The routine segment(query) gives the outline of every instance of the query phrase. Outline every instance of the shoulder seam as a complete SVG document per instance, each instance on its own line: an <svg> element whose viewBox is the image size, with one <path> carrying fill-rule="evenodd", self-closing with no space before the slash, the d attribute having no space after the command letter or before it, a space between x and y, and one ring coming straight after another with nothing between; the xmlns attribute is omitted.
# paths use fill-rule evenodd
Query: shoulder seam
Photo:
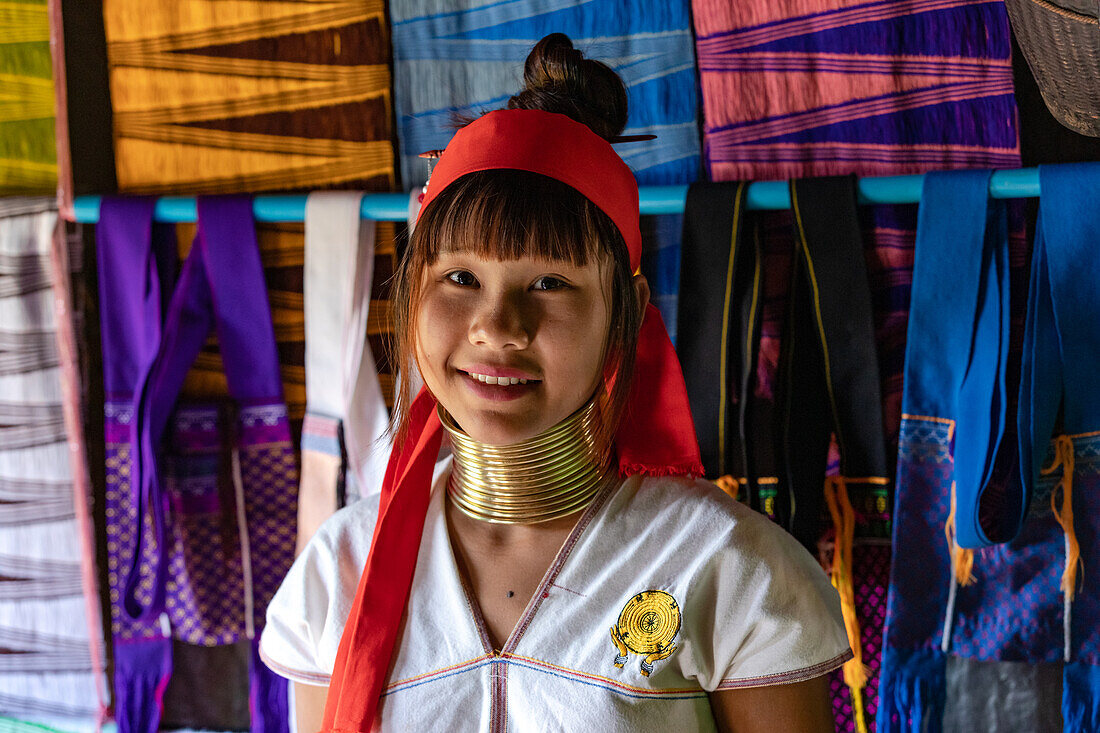
<svg viewBox="0 0 1100 733"><path fill-rule="evenodd" d="M768 675L734 679L723 679L715 689L720 690L736 689L752 687L785 684L791 684L814 678L838 668L854 656L853 651L849 648L842 653L822 663L794 670Z"/></svg>
<svg viewBox="0 0 1100 733"><path fill-rule="evenodd" d="M307 672L290 668L272 660L266 652L261 644L259 648L259 655L262 661L273 671L283 677L296 682L320 686L325 686L330 684L331 680L331 675L322 673Z"/></svg>

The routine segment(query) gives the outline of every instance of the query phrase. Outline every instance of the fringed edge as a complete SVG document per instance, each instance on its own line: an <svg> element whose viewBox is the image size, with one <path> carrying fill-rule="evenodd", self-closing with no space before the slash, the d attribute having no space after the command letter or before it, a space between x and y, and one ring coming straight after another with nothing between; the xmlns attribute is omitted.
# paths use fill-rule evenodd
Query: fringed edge
<svg viewBox="0 0 1100 733"><path fill-rule="evenodd" d="M1100 730L1100 668L1093 665L1077 662L1065 664L1063 671L1063 693L1062 702L1063 730L1072 733L1081 733Z"/></svg>
<svg viewBox="0 0 1100 733"><path fill-rule="evenodd" d="M270 668L263 659L260 650L260 638L257 636L251 640L249 678L249 705L253 731L262 731L262 733L290 733L289 681Z"/></svg>
<svg viewBox="0 0 1100 733"><path fill-rule="evenodd" d="M914 730L926 733L942 733L944 711L946 700L946 655L936 650L898 650L886 646L883 651L882 666L878 694L877 733L909 733Z"/></svg>
<svg viewBox="0 0 1100 733"><path fill-rule="evenodd" d="M163 700L172 675L172 640L166 636L134 640L115 639L115 664L113 680L115 719L120 730L157 730L163 713Z"/></svg>

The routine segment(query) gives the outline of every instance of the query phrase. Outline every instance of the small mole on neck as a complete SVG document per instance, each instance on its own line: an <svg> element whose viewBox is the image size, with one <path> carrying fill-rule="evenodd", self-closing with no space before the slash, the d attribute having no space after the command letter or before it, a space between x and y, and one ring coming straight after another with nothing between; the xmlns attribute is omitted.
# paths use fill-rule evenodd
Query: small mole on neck
<svg viewBox="0 0 1100 733"><path fill-rule="evenodd" d="M508 598L512 598L514 595L514 591L510 590L507 591L507 596Z"/></svg>

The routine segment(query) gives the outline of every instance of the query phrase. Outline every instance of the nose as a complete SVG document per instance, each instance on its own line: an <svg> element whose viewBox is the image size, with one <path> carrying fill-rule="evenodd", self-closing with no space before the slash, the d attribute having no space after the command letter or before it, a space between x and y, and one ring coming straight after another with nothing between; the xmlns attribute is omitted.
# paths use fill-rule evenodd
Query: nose
<svg viewBox="0 0 1100 733"><path fill-rule="evenodd" d="M520 295L504 292L494 294L484 291L478 307L470 324L469 339L472 344L497 349L524 349L529 345L532 333L530 321Z"/></svg>

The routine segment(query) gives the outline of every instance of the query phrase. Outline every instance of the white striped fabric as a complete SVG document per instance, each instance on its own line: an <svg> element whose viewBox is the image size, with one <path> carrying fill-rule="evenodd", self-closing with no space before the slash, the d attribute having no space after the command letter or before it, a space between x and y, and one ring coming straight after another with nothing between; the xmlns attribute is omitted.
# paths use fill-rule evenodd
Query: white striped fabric
<svg viewBox="0 0 1100 733"><path fill-rule="evenodd" d="M98 625L98 616L90 623L82 556L85 551L74 492L61 385L52 253L57 216L54 202L48 199L0 199L0 466L0 715L74 729L93 729L100 717L102 688L102 637L93 638L88 628Z"/></svg>

